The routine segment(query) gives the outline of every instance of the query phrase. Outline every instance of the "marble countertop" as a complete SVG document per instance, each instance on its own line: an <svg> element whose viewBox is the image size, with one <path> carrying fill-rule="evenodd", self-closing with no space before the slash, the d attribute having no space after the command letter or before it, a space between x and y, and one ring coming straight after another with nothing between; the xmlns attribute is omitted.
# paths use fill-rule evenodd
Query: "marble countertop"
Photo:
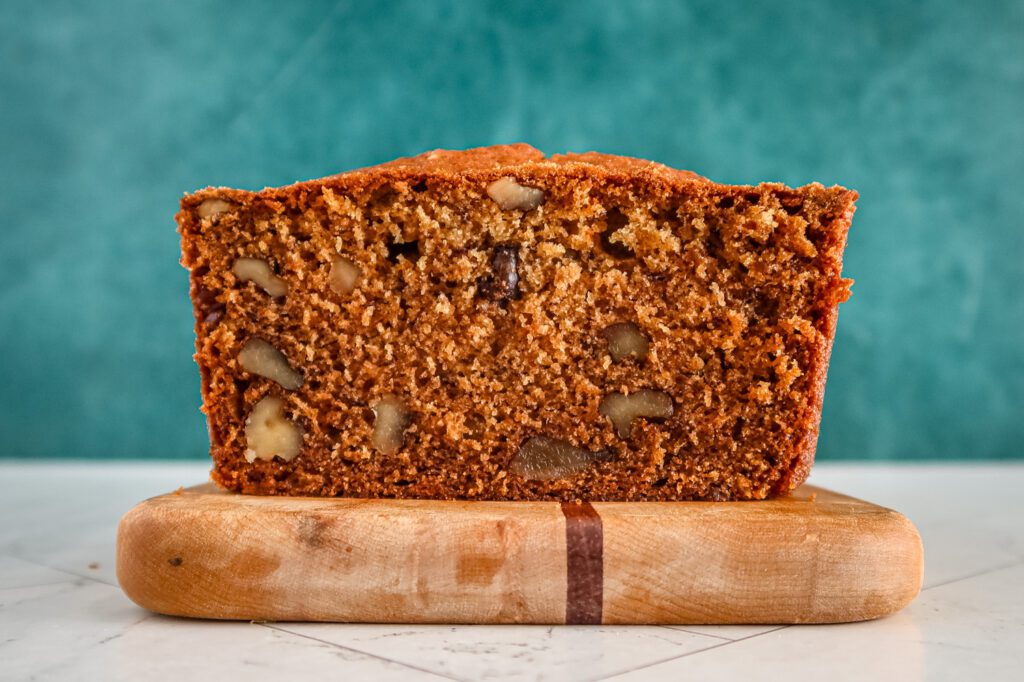
<svg viewBox="0 0 1024 682"><path fill-rule="evenodd" d="M896 679L902 680L1020 679L1024 657L1024 465L818 465L811 479L814 483L900 510L918 526L924 539L926 566L923 592L905 611L879 621L831 626L631 626L432 626L209 622L157 616L138 608L118 590L114 569L115 528L120 516L139 500L206 479L206 463L0 464L0 680L200 680L243 679L249 682L307 677L370 680L649 680L762 678L777 670L789 680Z"/></svg>

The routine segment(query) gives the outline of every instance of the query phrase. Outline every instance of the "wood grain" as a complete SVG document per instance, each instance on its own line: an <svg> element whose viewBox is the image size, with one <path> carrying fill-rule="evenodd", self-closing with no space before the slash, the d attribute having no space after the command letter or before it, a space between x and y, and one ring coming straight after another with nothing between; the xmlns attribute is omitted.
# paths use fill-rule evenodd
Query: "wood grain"
<svg viewBox="0 0 1024 682"><path fill-rule="evenodd" d="M907 605L920 590L923 565L922 543L914 526L898 512L806 485L789 497L761 502L601 503L573 506L542 502L460 502L262 497L228 494L208 484L146 500L125 515L118 530L118 576L125 593L142 607L164 614L218 619L433 623L816 623L857 621L885 616Z"/></svg>

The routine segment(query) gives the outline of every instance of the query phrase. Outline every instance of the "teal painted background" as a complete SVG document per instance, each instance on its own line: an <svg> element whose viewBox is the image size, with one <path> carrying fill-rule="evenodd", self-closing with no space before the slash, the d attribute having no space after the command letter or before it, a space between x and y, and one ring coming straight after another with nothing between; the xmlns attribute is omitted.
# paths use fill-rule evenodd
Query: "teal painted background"
<svg viewBox="0 0 1024 682"><path fill-rule="evenodd" d="M437 147L453 148L523 140L549 152L595 150L647 157L729 182L839 183L860 190L862 196L848 250L846 272L857 280L853 299L843 307L829 382L819 452L822 458L1015 458L1024 455L1024 69L1024 3L955 1L667 2L46 2L7 0L0 22L0 455L15 457L204 457L207 443L192 352L191 314L172 216L181 193L210 184L255 188L309 178Z"/></svg>

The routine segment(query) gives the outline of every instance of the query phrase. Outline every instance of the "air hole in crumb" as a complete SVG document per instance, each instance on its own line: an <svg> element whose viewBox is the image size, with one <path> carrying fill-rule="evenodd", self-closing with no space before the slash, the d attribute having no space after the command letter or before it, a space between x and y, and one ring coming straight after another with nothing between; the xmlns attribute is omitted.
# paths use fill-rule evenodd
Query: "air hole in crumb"
<svg viewBox="0 0 1024 682"><path fill-rule="evenodd" d="M377 189L373 194L369 203L379 206L386 206L394 203L398 195L394 188L390 186L385 186Z"/></svg>
<svg viewBox="0 0 1024 682"><path fill-rule="evenodd" d="M732 435L733 439L737 440L741 439L745 424L745 419L741 417L735 421L732 431Z"/></svg>
<svg viewBox="0 0 1024 682"><path fill-rule="evenodd" d="M393 241L388 244L388 260L393 263L397 263L400 258L405 258L412 262L417 261L420 255L418 240L414 240L407 242L401 242Z"/></svg>
<svg viewBox="0 0 1024 682"><path fill-rule="evenodd" d="M721 199L716 203L719 208L732 208L734 204L734 197L728 196Z"/></svg>
<svg viewBox="0 0 1024 682"><path fill-rule="evenodd" d="M435 274L431 274L427 277L432 286L449 291L454 290L461 286L459 282L451 280L445 279Z"/></svg>
<svg viewBox="0 0 1024 682"><path fill-rule="evenodd" d="M219 322L223 316L225 309L224 307L220 307L207 314L204 318L204 324L209 327L215 327Z"/></svg>
<svg viewBox="0 0 1024 682"><path fill-rule="evenodd" d="M615 258L624 259L633 258L636 254L631 248L617 241L612 241L612 236L627 225L629 221L627 217L619 209L615 208L608 211L606 221L607 227L599 236L601 249L607 254Z"/></svg>
<svg viewBox="0 0 1024 682"><path fill-rule="evenodd" d="M731 499L731 493L720 486L711 486L708 490L705 497L708 501L721 502L727 501Z"/></svg>
<svg viewBox="0 0 1024 682"><path fill-rule="evenodd" d="M420 193L427 191L428 187L426 181L421 181L412 186L412 191Z"/></svg>
<svg viewBox="0 0 1024 682"><path fill-rule="evenodd" d="M472 411L466 416L464 424L466 430L465 437L471 440L480 440L485 436L486 421L482 416Z"/></svg>
<svg viewBox="0 0 1024 682"><path fill-rule="evenodd" d="M719 262L720 267L727 268L728 264L725 255L725 243L720 231L717 227L712 226L708 234L706 247L707 253Z"/></svg>
<svg viewBox="0 0 1024 682"><path fill-rule="evenodd" d="M745 243L746 251L756 253L764 249L764 243L760 242L752 237L745 237Z"/></svg>
<svg viewBox="0 0 1024 682"><path fill-rule="evenodd" d="M668 480L667 478L660 478L652 483L652 487L658 488L663 487L667 484Z"/></svg>
<svg viewBox="0 0 1024 682"><path fill-rule="evenodd" d="M500 355L510 340L508 334L496 334L491 343L491 355L496 358Z"/></svg>
<svg viewBox="0 0 1024 682"><path fill-rule="evenodd" d="M803 199L797 195L789 194L780 194L778 197L781 204L786 213L790 215L795 215L801 211L803 207Z"/></svg>
<svg viewBox="0 0 1024 682"><path fill-rule="evenodd" d="M752 295L751 303L753 311L757 318L764 320L771 320L777 317L779 308L779 301L767 292L759 291L755 291Z"/></svg>
<svg viewBox="0 0 1024 682"><path fill-rule="evenodd" d="M216 290L210 289L200 284L196 286L195 301L196 307L205 325L211 327L216 326L226 311L226 303L220 301L216 298L221 294Z"/></svg>
<svg viewBox="0 0 1024 682"><path fill-rule="evenodd" d="M234 385L236 393L236 407L238 416L244 415L245 411L245 407L244 394L250 385L250 381L246 379L234 379Z"/></svg>
<svg viewBox="0 0 1024 682"><path fill-rule="evenodd" d="M744 197L747 202L753 205L757 205L760 200L760 195L755 193L747 193Z"/></svg>

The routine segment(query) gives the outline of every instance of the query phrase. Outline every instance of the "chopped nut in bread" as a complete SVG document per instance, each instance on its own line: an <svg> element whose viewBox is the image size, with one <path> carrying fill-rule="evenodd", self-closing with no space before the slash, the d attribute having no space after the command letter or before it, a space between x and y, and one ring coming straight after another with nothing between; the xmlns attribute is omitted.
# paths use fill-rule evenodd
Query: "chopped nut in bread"
<svg viewBox="0 0 1024 682"><path fill-rule="evenodd" d="M239 364L247 371L270 379L276 382L284 388L294 390L302 386L303 382L302 375L291 367L287 359L282 352L266 341L259 338L252 338L246 342L239 354Z"/></svg>
<svg viewBox="0 0 1024 682"><path fill-rule="evenodd" d="M545 195L543 190L519 184L514 178L504 177L488 185L487 190L488 196L498 204L502 210L509 210L530 211L535 209L543 203Z"/></svg>
<svg viewBox="0 0 1024 682"><path fill-rule="evenodd" d="M332 263L329 279L331 289L339 294L346 295L354 291L357 285L361 274L361 270L357 264L347 258L341 256L337 256Z"/></svg>
<svg viewBox="0 0 1024 682"><path fill-rule="evenodd" d="M535 436L526 440L520 447L510 464L510 468L513 473L526 479L544 481L571 476L584 470L592 464L606 456L603 452L592 452L576 447L565 441L544 436Z"/></svg>
<svg viewBox="0 0 1024 682"><path fill-rule="evenodd" d="M373 410L375 417L372 438L373 447L382 454L389 455L398 451L402 444L404 437L404 433L411 421L412 414L398 397L389 394L374 405Z"/></svg>
<svg viewBox="0 0 1024 682"><path fill-rule="evenodd" d="M627 359L645 360L647 356L650 342L637 325L631 322L624 323L617 323L605 328L602 333L608 343L608 350L613 360L617 362Z"/></svg>
<svg viewBox="0 0 1024 682"><path fill-rule="evenodd" d="M254 282L272 297L277 298L285 296L288 290L287 282L274 274L269 264L264 259L244 257L235 260L232 270L239 280L245 282Z"/></svg>
<svg viewBox="0 0 1024 682"><path fill-rule="evenodd" d="M214 218L223 213L230 211L234 206L223 199L216 198L212 198L201 202L197 208L197 213L201 219L210 218Z"/></svg>
<svg viewBox="0 0 1024 682"><path fill-rule="evenodd" d="M670 396L662 391L647 389L643 389L628 395L616 392L606 395L602 400L599 406L599 412L608 418L613 424L619 437L625 439L631 435L633 420L641 417L651 419L664 419L673 415L674 411L673 402Z"/></svg>
<svg viewBox="0 0 1024 682"><path fill-rule="evenodd" d="M302 432L300 428L285 417L283 410L284 402L279 396L267 396L256 404L245 423L245 432L247 448L245 452L245 459L252 464L256 459L271 460L277 457L289 462L299 455L302 442Z"/></svg>

